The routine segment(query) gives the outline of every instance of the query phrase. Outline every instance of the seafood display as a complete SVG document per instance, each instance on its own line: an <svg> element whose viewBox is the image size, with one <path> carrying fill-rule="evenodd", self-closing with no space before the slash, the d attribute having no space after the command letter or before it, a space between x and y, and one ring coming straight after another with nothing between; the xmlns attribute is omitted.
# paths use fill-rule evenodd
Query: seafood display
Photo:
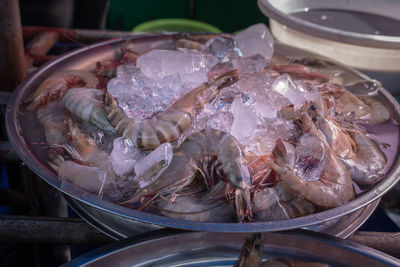
<svg viewBox="0 0 400 267"><path fill-rule="evenodd" d="M235 35L210 35L208 39L192 38L175 40L174 50L165 50L154 47L145 52L134 50L134 46L124 45L121 58L104 62L97 62L92 70L70 70L54 73L41 83L35 92L24 100L24 109L35 113L46 139L43 144L49 152L47 162L63 183L72 183L88 193L128 208L178 219L209 222L250 222L282 220L303 216L343 205L384 177L387 160L384 149L387 145L375 139L370 128L391 123L391 116L385 105L374 98L374 92L358 93L357 84L346 85L341 73L321 59L307 58L273 57L273 40L266 26L258 23Z"/></svg>

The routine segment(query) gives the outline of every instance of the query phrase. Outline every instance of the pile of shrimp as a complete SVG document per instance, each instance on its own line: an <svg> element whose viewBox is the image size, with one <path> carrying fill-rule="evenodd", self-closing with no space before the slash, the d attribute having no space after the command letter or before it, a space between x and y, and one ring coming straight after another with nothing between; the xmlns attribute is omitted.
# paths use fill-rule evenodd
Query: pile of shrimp
<svg viewBox="0 0 400 267"><path fill-rule="evenodd" d="M281 220L302 216L342 205L355 197L355 187L371 185L383 177L386 159L379 146L361 125L366 124L379 124L390 120L390 113L383 104L370 97L359 97L347 90L340 75L324 69L325 61L309 58L274 58L259 68L248 66L259 59L255 57L241 59L229 53L209 71L207 82L182 95L163 110L146 119L131 118L105 88L104 83L115 77L117 65L134 64L139 55L132 51L123 50L121 59L112 64L104 63L90 71L70 70L56 73L47 78L26 101L26 109L35 112L44 130L48 152L48 163L63 182L73 183L88 192L126 207L179 219L213 222L245 222ZM147 155L159 150L172 152L169 159L161 160L139 172L137 168L128 168L123 173L115 171L109 157L118 141L124 148L126 161L145 163ZM176 42L177 49L186 53L208 53L207 44L198 40L181 39ZM257 114L253 130L248 133L246 127L239 127L250 113ZM235 43L231 35L215 36L221 41ZM271 109L265 113L264 105L271 105ZM226 123L224 117L235 117ZM241 109L233 109L236 104Z"/></svg>

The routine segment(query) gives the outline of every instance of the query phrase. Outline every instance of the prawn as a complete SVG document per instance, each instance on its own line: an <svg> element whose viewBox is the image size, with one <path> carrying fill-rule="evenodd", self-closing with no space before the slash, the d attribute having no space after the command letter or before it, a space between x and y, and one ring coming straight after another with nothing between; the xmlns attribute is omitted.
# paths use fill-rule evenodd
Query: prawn
<svg viewBox="0 0 400 267"><path fill-rule="evenodd" d="M70 146L67 150L73 158L77 161L86 165L96 166L100 162L107 158L107 153L98 147L94 141L80 131L79 127L69 118L68 123L69 132L67 136Z"/></svg>
<svg viewBox="0 0 400 267"><path fill-rule="evenodd" d="M274 156L277 163L273 161L269 162L270 168L276 172L280 180L307 200L316 205L327 208L337 207L351 200L354 196L354 192L349 174L345 167L336 157L331 151L328 145L324 141L317 142L318 136L311 132L302 135L301 139L308 139L309 143L315 143L322 149L324 158L316 161L314 157L305 155L305 157L296 155L296 161L294 169L289 167L286 160L287 156L284 146L278 144L283 142L278 138L276 149L274 151ZM303 178L298 176L302 174Z"/></svg>
<svg viewBox="0 0 400 267"><path fill-rule="evenodd" d="M366 135L362 133L352 133L352 139L354 140L355 146L353 153L341 159L344 164L348 170L353 181L359 184L370 184L376 181L383 176L379 174L384 168L386 164L386 158L380 149L376 142L371 139Z"/></svg>
<svg viewBox="0 0 400 267"><path fill-rule="evenodd" d="M313 204L305 199L300 195L290 188L284 183L280 181L273 187L268 187L261 190L255 190L253 197L253 218L259 221L266 221L288 219L290 218L303 216L314 213L316 209Z"/></svg>
<svg viewBox="0 0 400 267"><path fill-rule="evenodd" d="M108 118L111 124L119 134L128 138L140 149L153 149L166 142L170 142L179 138L179 136L191 126L195 115L203 109L204 105L214 99L222 88L232 85L239 79L236 70L232 70L222 75L216 79L206 83L194 89L180 98L171 106L162 112L158 113L151 119L144 121L139 121L129 118L123 109L119 108L116 102L108 92L106 95L106 113L108 113Z"/></svg>
<svg viewBox="0 0 400 267"><path fill-rule="evenodd" d="M366 119L369 123L374 124L382 123L389 120L391 115L388 109L380 102L376 100L369 97L360 97L361 100L369 107L371 111Z"/></svg>
<svg viewBox="0 0 400 267"><path fill-rule="evenodd" d="M362 119L362 117L370 113L372 109L368 105L355 95L349 91L341 85L330 83L325 83L317 88L325 98L333 98L335 102L334 109L335 107L335 113L345 117L357 119Z"/></svg>
<svg viewBox="0 0 400 267"><path fill-rule="evenodd" d="M105 91L97 89L81 88L71 88L65 95L62 100L65 106L71 113L75 115L82 120L90 122L106 132L111 133L115 133L115 129L112 127L107 118L104 107L104 99Z"/></svg>
<svg viewBox="0 0 400 267"><path fill-rule="evenodd" d="M156 180L140 189L140 193L126 203L135 203L141 198L146 195L159 195L167 193L173 195L189 185L193 182L199 170L208 189L214 183L214 179L217 178L234 187L236 213L240 222L247 216L251 216L251 204L250 200L251 178L247 165L247 161L243 154L239 144L233 136L221 131L211 128L207 128L188 136L173 155L173 158L169 166L158 176Z"/></svg>
<svg viewBox="0 0 400 267"><path fill-rule="evenodd" d="M29 97L25 101L26 103L30 103L26 108L31 111L35 110L39 107L48 103L55 100L60 100L64 95L69 88L77 87L81 87L96 88L99 82L99 80L96 75L88 71L80 70L67 70L55 73L42 82L35 92Z"/></svg>
<svg viewBox="0 0 400 267"><path fill-rule="evenodd" d="M157 204L157 206L161 211L162 214L169 217L193 221L212 222L222 222L233 221L235 217L234 210L228 203L225 198L225 194L226 182L220 181L213 185L208 192L204 193L198 192L198 188L187 191L181 192L172 202L164 200Z"/></svg>

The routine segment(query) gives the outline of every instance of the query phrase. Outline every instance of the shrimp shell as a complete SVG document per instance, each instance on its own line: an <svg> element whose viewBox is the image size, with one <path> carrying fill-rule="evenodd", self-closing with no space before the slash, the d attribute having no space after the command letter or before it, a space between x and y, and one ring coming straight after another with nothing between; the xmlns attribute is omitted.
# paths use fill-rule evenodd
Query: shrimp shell
<svg viewBox="0 0 400 267"><path fill-rule="evenodd" d="M354 196L354 192L350 175L345 167L336 157L331 150L328 145L323 142L326 152L329 153L329 158L323 171L321 178L317 180L310 180L306 181L295 175L294 171L287 167L280 167L286 164L279 161L277 164L272 161L269 163L271 168L277 173L281 181L283 182L306 199L312 203L322 207L329 208L336 207L350 201ZM285 156L285 151L275 150L275 152Z"/></svg>
<svg viewBox="0 0 400 267"><path fill-rule="evenodd" d="M102 90L97 89L81 88L72 88L67 92L63 98L63 102L66 108L73 114L85 121L88 121L94 124L106 132L115 133L115 129L111 125L108 120L104 109L104 105L103 101L105 92Z"/></svg>
<svg viewBox="0 0 400 267"><path fill-rule="evenodd" d="M215 80L204 84L194 89L179 99L171 106L164 111L157 114L151 119L144 121L139 121L129 118L124 111L124 110L118 107L116 102L108 92L106 95L106 110L110 122L119 134L128 138L140 149L153 149L166 142L171 142L179 138L179 136L191 126L194 118L198 111L203 109L204 105L214 99L221 89L231 85L238 80L237 71L233 70L220 76Z"/></svg>
<svg viewBox="0 0 400 267"><path fill-rule="evenodd" d="M55 73L42 82L35 92L29 97L24 102L30 103L27 108L27 109L32 111L43 105L55 100L60 100L64 95L69 88L76 87L83 87L96 88L99 82L99 80L96 75L88 71L78 70L68 70L64 71Z"/></svg>
<svg viewBox="0 0 400 267"><path fill-rule="evenodd" d="M174 154L171 163L158 177L155 181L143 188L140 194L128 202L133 203L138 201L143 195L154 194L159 194L167 192L177 193L185 187L193 182L197 172L200 171L203 176L205 182L209 187L214 181L214 177L224 181L235 188L235 203L237 216L241 222L245 216L251 215L250 189L251 189L251 177L247 166L247 162L243 154L239 144L234 137L224 132L214 129L208 128L195 133L187 137L185 140Z"/></svg>

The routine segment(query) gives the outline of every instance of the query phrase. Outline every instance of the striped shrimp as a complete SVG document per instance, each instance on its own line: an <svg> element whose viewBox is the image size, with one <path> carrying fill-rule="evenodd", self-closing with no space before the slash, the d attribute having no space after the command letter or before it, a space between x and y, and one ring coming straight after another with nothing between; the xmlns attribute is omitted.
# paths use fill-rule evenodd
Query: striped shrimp
<svg viewBox="0 0 400 267"><path fill-rule="evenodd" d="M29 97L25 101L26 103L30 103L27 108L27 109L31 111L35 110L39 107L48 103L55 100L60 100L64 95L68 89L75 87L79 87L96 88L99 82L99 80L96 75L88 71L80 70L67 70L55 73L42 82L35 92Z"/></svg>
<svg viewBox="0 0 400 267"><path fill-rule="evenodd" d="M97 89L81 88L72 88L67 92L63 98L63 102L66 108L73 114L85 121L89 121L103 130L110 133L115 133L114 129L109 122L106 115L104 107L104 97L105 91Z"/></svg>
<svg viewBox="0 0 400 267"><path fill-rule="evenodd" d="M179 138L179 136L191 126L196 113L203 109L204 105L214 99L221 89L231 85L239 79L236 70L232 70L222 75L216 79L206 83L194 89L180 98L171 106L164 111L157 114L152 118L145 121L138 121L128 117L123 109L119 108L116 102L110 94L106 94L106 111L108 114L108 118L111 124L119 134L128 138L140 149L153 149L166 142L170 142Z"/></svg>
<svg viewBox="0 0 400 267"><path fill-rule="evenodd" d="M212 186L215 182L215 178L225 181L228 185L227 190L232 186L234 190L236 213L240 222L251 213L250 193L251 185L251 177L247 165L247 161L243 154L239 144L234 137L224 132L214 129L208 128L195 133L186 138L174 154L170 165L159 175L155 181L141 189L139 193L132 199L124 203L136 203L143 197L151 195L158 196L168 194L173 196L191 184L194 180L199 171L207 187Z"/></svg>

